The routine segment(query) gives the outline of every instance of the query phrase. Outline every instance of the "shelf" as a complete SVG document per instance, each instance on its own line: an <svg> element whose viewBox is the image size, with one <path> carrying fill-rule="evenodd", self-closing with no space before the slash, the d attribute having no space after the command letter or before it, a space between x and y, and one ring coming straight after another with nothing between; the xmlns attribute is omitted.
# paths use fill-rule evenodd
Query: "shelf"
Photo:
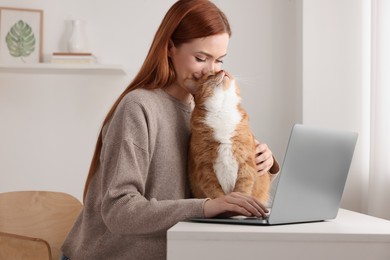
<svg viewBox="0 0 390 260"><path fill-rule="evenodd" d="M0 64L0 73L5 72L9 73L42 74L90 74L121 75L125 76L127 74L124 67L121 65L115 65L93 64L63 64L41 63L35 64Z"/></svg>

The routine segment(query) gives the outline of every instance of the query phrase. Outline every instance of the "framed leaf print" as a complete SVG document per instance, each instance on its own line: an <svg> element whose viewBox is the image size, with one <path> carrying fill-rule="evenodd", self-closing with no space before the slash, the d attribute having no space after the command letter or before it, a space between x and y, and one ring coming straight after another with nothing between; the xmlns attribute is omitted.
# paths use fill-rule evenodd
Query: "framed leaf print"
<svg viewBox="0 0 390 260"><path fill-rule="evenodd" d="M42 61L42 45L43 23L43 11L41 10L0 7L0 63L7 64L38 63Z"/></svg>

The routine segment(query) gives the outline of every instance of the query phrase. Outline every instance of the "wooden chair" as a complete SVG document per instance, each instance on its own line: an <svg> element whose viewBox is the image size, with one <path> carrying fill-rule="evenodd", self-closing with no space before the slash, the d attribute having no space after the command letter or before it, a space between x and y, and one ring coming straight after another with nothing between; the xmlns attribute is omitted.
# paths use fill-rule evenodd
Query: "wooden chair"
<svg viewBox="0 0 390 260"><path fill-rule="evenodd" d="M41 239L22 236L0 232L0 259L13 260L21 260L19 259L27 260L52 259L51 253L50 246L46 241Z"/></svg>
<svg viewBox="0 0 390 260"><path fill-rule="evenodd" d="M18 191L16 192L10 192L0 193L0 259L52 259L56 260L59 259L61 246L79 214L82 207L81 201L68 194L59 192L37 191Z"/></svg>

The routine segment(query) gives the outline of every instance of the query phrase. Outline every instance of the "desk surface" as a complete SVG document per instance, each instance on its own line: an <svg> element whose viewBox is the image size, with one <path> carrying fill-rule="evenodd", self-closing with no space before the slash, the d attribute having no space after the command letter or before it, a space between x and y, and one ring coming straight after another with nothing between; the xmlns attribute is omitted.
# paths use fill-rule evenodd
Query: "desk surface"
<svg viewBox="0 0 390 260"><path fill-rule="evenodd" d="M309 237L311 240L317 238L325 239L330 234L333 241L336 239L358 240L363 236L355 236L358 235L372 236L381 241L390 241L390 221L373 217L344 209L340 209L336 219L322 222L281 225L269 226L236 225L232 224L215 224L187 222L180 222L168 231L168 239L192 239L201 238L229 240L230 239L241 239L245 238L247 240L264 238L268 240L273 238L278 239L282 238L285 240L289 238L293 239ZM333 235L338 234L337 238Z"/></svg>
<svg viewBox="0 0 390 260"><path fill-rule="evenodd" d="M353 259L344 257L354 257L354 259L369 259L366 254L373 254L378 256L370 259L390 259L390 221L347 210L340 209L336 219L322 222L268 226L237 225L231 224L217 224L186 222L180 222L168 231L168 259L182 259L183 255L189 259L194 259L201 256L203 260L215 257L227 256L227 259L235 259L234 257L239 256L238 251L245 252L245 256L250 258L260 254L275 259L286 259L287 255L298 257L302 259L313 259L314 255L317 259ZM195 258L188 258L189 254ZM311 249L307 248L309 244ZM320 251L320 258L318 257Z"/></svg>

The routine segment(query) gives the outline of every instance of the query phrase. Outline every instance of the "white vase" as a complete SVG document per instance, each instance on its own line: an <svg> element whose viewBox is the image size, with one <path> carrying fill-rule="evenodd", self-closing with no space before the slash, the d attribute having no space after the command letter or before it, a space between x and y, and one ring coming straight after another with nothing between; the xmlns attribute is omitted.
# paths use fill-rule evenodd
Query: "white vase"
<svg viewBox="0 0 390 260"><path fill-rule="evenodd" d="M71 23L72 28L71 29L71 33L70 37L68 41L68 51L72 53L83 53L90 52L89 47L88 40L86 34L86 22L82 20L72 20Z"/></svg>

